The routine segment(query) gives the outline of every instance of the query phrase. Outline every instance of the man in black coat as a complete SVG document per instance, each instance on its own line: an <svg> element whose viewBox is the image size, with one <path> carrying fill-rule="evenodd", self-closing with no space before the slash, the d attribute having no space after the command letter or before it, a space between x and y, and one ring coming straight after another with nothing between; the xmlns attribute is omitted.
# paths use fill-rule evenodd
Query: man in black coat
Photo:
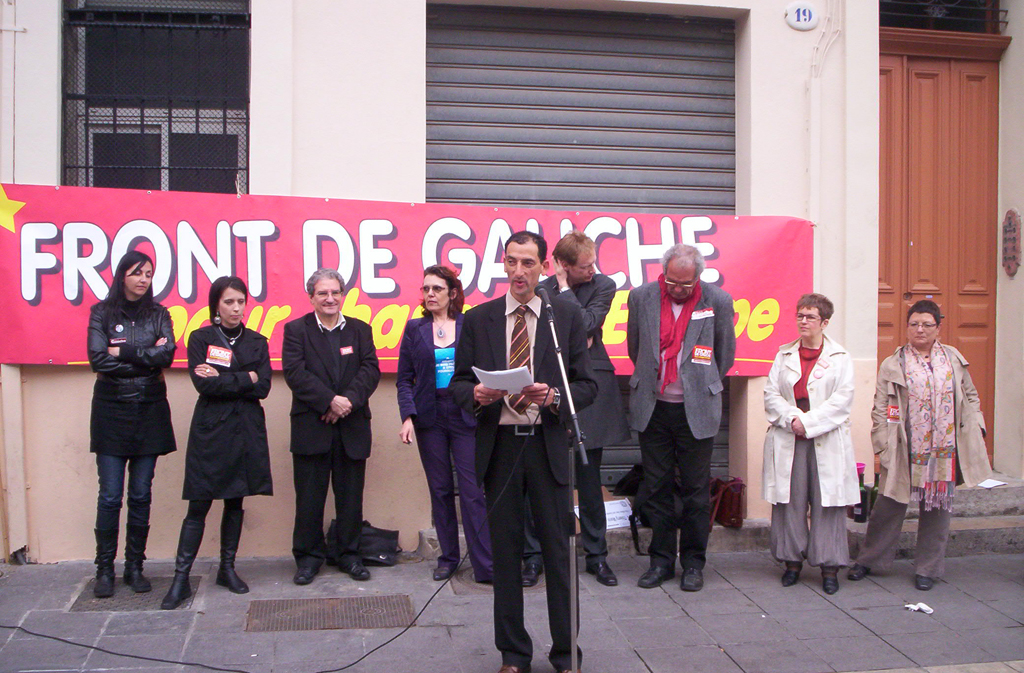
<svg viewBox="0 0 1024 673"><path fill-rule="evenodd" d="M305 585L311 582L326 559L324 532L324 509L329 481L334 490L339 568L356 580L368 580L371 574L363 565L359 552L365 465L371 449L371 415L368 401L380 381L380 370L370 327L364 322L340 314L345 288L340 274L332 269L319 269L311 275L306 285L314 311L285 325L282 356L285 379L293 394L291 413L291 450L293 459L296 511L293 535L293 552L298 568L294 578L296 584Z"/></svg>
<svg viewBox="0 0 1024 673"><path fill-rule="evenodd" d="M615 291L615 282L606 275L596 273L596 247L593 240L580 231L574 230L564 236L553 248L554 273L540 283L560 302L565 302L580 314L587 336L588 350L598 386L598 394L594 404L579 412L579 423L584 436L588 463L584 466L577 453L576 474L581 535L586 558L586 570L604 586L617 586L618 579L607 561L606 518L600 475L603 447L626 442L630 439L630 433L614 367L603 344L603 323L611 307ZM533 586L538 582L543 566L539 545L528 520L523 576L524 586Z"/></svg>
<svg viewBox="0 0 1024 673"><path fill-rule="evenodd" d="M557 672L571 669L571 639L574 626L570 618L569 536L574 530L571 503L571 463L566 429L569 413L549 325L541 317L542 301L533 293L541 273L547 269L545 240L526 231L513 234L506 243L504 265L510 284L509 293L468 311L456 353L456 369L450 388L457 403L477 414L476 470L486 492L494 563L494 615L495 643L502 656L501 673L529 672L532 659L532 642L524 624L521 560L524 542L524 494L528 494L548 576L547 597L552 646L548 657ZM557 301L553 307L571 391L577 410L591 404L597 389L587 352L586 333L577 310ZM524 354L535 382L512 395L480 384L472 367L490 371L503 370L520 363Z"/></svg>

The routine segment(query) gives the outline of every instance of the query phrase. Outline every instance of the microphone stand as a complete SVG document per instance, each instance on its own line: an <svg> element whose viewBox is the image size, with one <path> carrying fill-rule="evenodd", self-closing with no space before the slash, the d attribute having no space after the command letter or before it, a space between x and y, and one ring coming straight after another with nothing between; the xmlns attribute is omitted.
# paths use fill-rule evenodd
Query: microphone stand
<svg viewBox="0 0 1024 673"><path fill-rule="evenodd" d="M589 465L581 431L557 334L551 298L547 288L541 286L536 289L536 293L543 301L546 312L561 376L566 400L569 408L574 440L569 449L570 469L570 493L575 493L576 485L575 457L574 453L578 453L582 465ZM570 636L571 659L571 671L575 673L579 671L578 650L579 599L578 566L575 525L569 534L570 616L571 624ZM575 522L575 511L572 518Z"/></svg>

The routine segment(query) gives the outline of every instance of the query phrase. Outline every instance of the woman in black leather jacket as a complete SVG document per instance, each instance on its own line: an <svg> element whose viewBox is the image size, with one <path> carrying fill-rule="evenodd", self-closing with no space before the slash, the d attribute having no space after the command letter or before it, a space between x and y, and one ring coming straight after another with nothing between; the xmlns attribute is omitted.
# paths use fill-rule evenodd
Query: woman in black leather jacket
<svg viewBox="0 0 1024 673"><path fill-rule="evenodd" d="M91 308L88 332L88 354L91 367L97 374L91 412L91 450L96 456L99 479L99 492L95 533L97 546L95 596L103 599L114 594L114 567L126 469L128 474L128 510L124 581L135 592L149 592L152 586L142 573L149 528L152 482L157 457L176 450L163 372L173 361L175 342L170 315L164 307L154 301L152 287L153 263L149 256L137 251L130 251L119 261L108 296Z"/></svg>

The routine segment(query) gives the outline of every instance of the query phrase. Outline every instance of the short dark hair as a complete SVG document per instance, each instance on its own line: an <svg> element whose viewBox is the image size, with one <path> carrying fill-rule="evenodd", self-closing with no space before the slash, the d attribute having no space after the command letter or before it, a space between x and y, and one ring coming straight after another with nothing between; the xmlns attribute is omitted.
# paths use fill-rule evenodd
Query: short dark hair
<svg viewBox="0 0 1024 673"><path fill-rule="evenodd" d="M514 243L522 245L533 243L537 246L539 260L542 262L546 260L547 252L547 244L544 238L539 235L529 231L524 230L513 233L505 243L505 251L507 255L509 244Z"/></svg>
<svg viewBox="0 0 1024 673"><path fill-rule="evenodd" d="M817 308L821 321L830 320L834 313L834 304L824 295L816 293L809 293L801 296L797 304L797 310L804 308Z"/></svg>
<svg viewBox="0 0 1024 673"><path fill-rule="evenodd" d="M245 296L247 303L249 298L249 294L245 282L240 278L236 276L225 276L215 279L211 285L209 295L209 317L211 324L217 313L217 307L225 291L229 288L242 292Z"/></svg>
<svg viewBox="0 0 1024 673"><path fill-rule="evenodd" d="M449 318L454 318L457 314L462 312L465 304L465 298L463 286L455 271L449 267L442 265L433 265L425 269L423 273L424 277L428 275L433 275L443 279L446 284L450 294L450 302L447 310ZM424 313L427 314L426 302L423 298L420 305Z"/></svg>
<svg viewBox="0 0 1024 673"><path fill-rule="evenodd" d="M910 318L913 314L918 313L931 314L935 320L937 326L941 324L942 314L939 306L934 301L925 299L916 302L907 310L907 322L909 323Z"/></svg>

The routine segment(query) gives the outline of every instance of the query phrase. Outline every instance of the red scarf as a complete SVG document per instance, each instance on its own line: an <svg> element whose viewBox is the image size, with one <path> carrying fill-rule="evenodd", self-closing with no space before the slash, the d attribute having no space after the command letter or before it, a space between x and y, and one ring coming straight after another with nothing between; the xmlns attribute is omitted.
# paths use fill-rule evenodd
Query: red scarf
<svg viewBox="0 0 1024 673"><path fill-rule="evenodd" d="M664 353L663 360L665 367L661 392L678 378L678 357L694 307L699 301L702 295L701 286L699 281L695 286L690 296L682 305L682 309L677 319L673 314L672 306L675 302L669 294L663 273L658 279L660 290L661 303L660 338L660 350Z"/></svg>

